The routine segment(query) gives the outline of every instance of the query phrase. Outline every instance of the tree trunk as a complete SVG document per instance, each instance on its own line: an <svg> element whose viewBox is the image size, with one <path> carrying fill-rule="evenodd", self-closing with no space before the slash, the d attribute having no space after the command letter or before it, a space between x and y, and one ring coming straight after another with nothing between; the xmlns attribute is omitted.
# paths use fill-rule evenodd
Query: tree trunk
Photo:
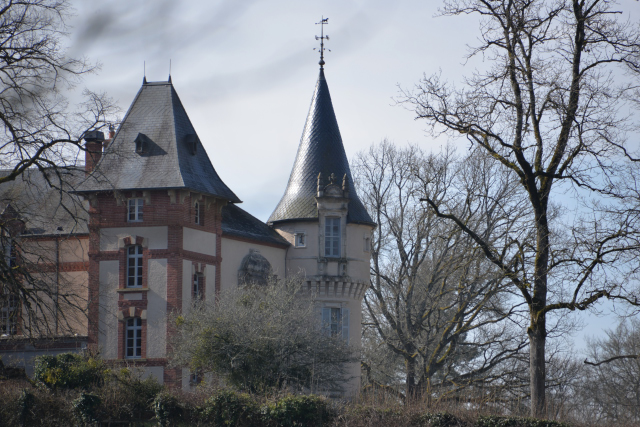
<svg viewBox="0 0 640 427"><path fill-rule="evenodd" d="M532 320L531 326L529 328L528 333L530 344L530 382L531 404L531 416L535 418L544 418L546 414L545 391L545 380L546 376L545 357L545 338L546 332L545 321L544 317L536 321Z"/></svg>
<svg viewBox="0 0 640 427"><path fill-rule="evenodd" d="M528 331L530 347L530 382L531 404L531 416L535 418L544 418L546 414L545 391L546 370L545 359L546 325L546 314L545 309L547 301L547 286L549 251L549 228L546 214L547 210L546 200L543 200L538 209L536 215L537 240L536 244L537 254L535 261L535 275L532 299L529 308L531 321Z"/></svg>
<svg viewBox="0 0 640 427"><path fill-rule="evenodd" d="M407 401L415 399L417 395L418 390L416 382L416 377L415 373L416 367L415 358L408 358L406 361L406 399Z"/></svg>

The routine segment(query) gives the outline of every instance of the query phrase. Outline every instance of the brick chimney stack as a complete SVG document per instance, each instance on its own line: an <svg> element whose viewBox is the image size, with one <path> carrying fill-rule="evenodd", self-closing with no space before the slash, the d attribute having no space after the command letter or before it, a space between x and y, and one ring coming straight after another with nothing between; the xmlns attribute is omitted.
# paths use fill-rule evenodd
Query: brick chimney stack
<svg viewBox="0 0 640 427"><path fill-rule="evenodd" d="M88 175L94 170L95 166L99 161L102 155L102 149L104 138L104 133L100 131L94 131L89 131L84 134L85 146L85 173Z"/></svg>
<svg viewBox="0 0 640 427"><path fill-rule="evenodd" d="M112 124L108 126L110 127L109 128L108 139L105 139L103 143L103 152L107 150L107 148L112 141L115 136L115 132L114 127Z"/></svg>

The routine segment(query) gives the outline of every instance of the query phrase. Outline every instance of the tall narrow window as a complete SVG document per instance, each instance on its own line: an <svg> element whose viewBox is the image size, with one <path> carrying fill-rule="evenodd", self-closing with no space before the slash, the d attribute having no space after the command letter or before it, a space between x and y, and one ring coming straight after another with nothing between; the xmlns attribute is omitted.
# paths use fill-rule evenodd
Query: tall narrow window
<svg viewBox="0 0 640 427"><path fill-rule="evenodd" d="M142 287L143 267L143 250L141 245L137 245L127 247L127 287Z"/></svg>
<svg viewBox="0 0 640 427"><path fill-rule="evenodd" d="M126 358L142 358L142 320L138 316L133 318L128 318L126 322L126 331L125 354Z"/></svg>
<svg viewBox="0 0 640 427"><path fill-rule="evenodd" d="M340 258L340 218L335 218L329 217L325 219L325 257L333 257Z"/></svg>
<svg viewBox="0 0 640 427"><path fill-rule="evenodd" d="M9 293L0 294L0 336L5 335L13 335L17 334L19 300L16 295Z"/></svg>
<svg viewBox="0 0 640 427"><path fill-rule="evenodd" d="M200 300L204 299L204 277L202 273L195 273L193 277L193 290L192 297L193 301Z"/></svg>
<svg viewBox="0 0 640 427"><path fill-rule="evenodd" d="M341 337L347 341L349 337L349 309L337 307L324 307L322 310L322 331L327 335L335 337Z"/></svg>
<svg viewBox="0 0 640 427"><path fill-rule="evenodd" d="M194 206L195 216L194 221L195 219L195 224L201 224L201 214L200 209L201 211L200 203L198 202L196 202Z"/></svg>
<svg viewBox="0 0 640 427"><path fill-rule="evenodd" d="M144 199L140 198L133 198L128 200L128 222L139 222L143 221L143 209Z"/></svg>

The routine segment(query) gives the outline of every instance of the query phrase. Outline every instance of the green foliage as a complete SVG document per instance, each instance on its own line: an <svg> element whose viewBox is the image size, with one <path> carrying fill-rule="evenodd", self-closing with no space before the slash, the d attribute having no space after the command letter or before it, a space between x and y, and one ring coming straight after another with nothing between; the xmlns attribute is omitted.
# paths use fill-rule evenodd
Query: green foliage
<svg viewBox="0 0 640 427"><path fill-rule="evenodd" d="M423 414L420 414L414 418L413 423L421 426L436 427L456 427L464 424L455 416L449 413L427 413Z"/></svg>
<svg viewBox="0 0 640 427"><path fill-rule="evenodd" d="M152 404L156 419L161 427L164 427L170 425L171 421L176 419L181 415L182 409L178 400L174 395L164 392L162 392L157 395Z"/></svg>
<svg viewBox="0 0 640 427"><path fill-rule="evenodd" d="M36 357L35 361L34 380L39 383L44 385L49 388L54 389L60 388L69 389L81 388L86 389L92 386L98 386L104 383L105 376L108 372L106 365L100 360L90 356L86 356L70 353L63 353L56 356L45 355Z"/></svg>
<svg viewBox="0 0 640 427"><path fill-rule="evenodd" d="M73 410L77 418L81 425L86 425L98 421L98 411L101 404L101 398L93 394L87 394L83 392L78 398L72 401Z"/></svg>
<svg viewBox="0 0 640 427"><path fill-rule="evenodd" d="M487 416L485 417L479 417L476 423L476 427L570 427L568 424L559 422L539 419L518 417Z"/></svg>
<svg viewBox="0 0 640 427"><path fill-rule="evenodd" d="M260 414L259 407L249 394L226 390L221 390L206 401L203 413L205 421L212 422L217 426L249 426L259 424Z"/></svg>
<svg viewBox="0 0 640 427"><path fill-rule="evenodd" d="M265 406L262 411L265 423L269 425L287 427L301 426L318 427L329 423L335 416L326 399L313 395L290 395L277 400L274 404Z"/></svg>

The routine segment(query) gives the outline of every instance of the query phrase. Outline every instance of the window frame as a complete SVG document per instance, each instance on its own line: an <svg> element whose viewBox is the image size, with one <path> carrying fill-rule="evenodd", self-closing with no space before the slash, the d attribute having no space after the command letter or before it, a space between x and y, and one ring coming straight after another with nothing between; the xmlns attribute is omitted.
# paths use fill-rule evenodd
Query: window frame
<svg viewBox="0 0 640 427"><path fill-rule="evenodd" d="M18 334L18 324L20 309L20 302L18 296L9 292L3 292L0 302L0 336L10 336Z"/></svg>
<svg viewBox="0 0 640 427"><path fill-rule="evenodd" d="M144 217L143 213L144 203L144 198L129 198L127 201L127 222L143 222Z"/></svg>
<svg viewBox="0 0 640 427"><path fill-rule="evenodd" d="M199 225L201 224L201 220L200 203L196 201L194 204L194 213L195 211L194 219L194 223Z"/></svg>
<svg viewBox="0 0 640 427"><path fill-rule="evenodd" d="M142 245L130 245L126 247L126 288L143 288L144 267L144 251ZM132 248L136 252L132 254ZM132 272L132 267L133 269L133 275Z"/></svg>
<svg viewBox="0 0 640 427"><path fill-rule="evenodd" d="M344 307L327 306L322 308L321 316L322 322L322 332L327 336L336 337L340 337L347 341L349 340L349 309Z"/></svg>
<svg viewBox="0 0 640 427"><path fill-rule="evenodd" d="M124 351L124 359L142 359L142 330L143 330L141 317L131 317L126 319L125 318Z"/></svg>
<svg viewBox="0 0 640 427"><path fill-rule="evenodd" d="M306 238L306 232L295 232L294 235L294 247L297 248L306 248L307 239Z"/></svg>
<svg viewBox="0 0 640 427"><path fill-rule="evenodd" d="M204 274L200 272L196 272L193 274L192 289L192 301L204 300L205 295L204 294L204 285L205 287L204 278Z"/></svg>
<svg viewBox="0 0 640 427"><path fill-rule="evenodd" d="M341 217L325 217L324 232L324 256L327 258L341 258L341 250L342 238L341 234L342 230ZM337 225L337 231L335 230Z"/></svg>

